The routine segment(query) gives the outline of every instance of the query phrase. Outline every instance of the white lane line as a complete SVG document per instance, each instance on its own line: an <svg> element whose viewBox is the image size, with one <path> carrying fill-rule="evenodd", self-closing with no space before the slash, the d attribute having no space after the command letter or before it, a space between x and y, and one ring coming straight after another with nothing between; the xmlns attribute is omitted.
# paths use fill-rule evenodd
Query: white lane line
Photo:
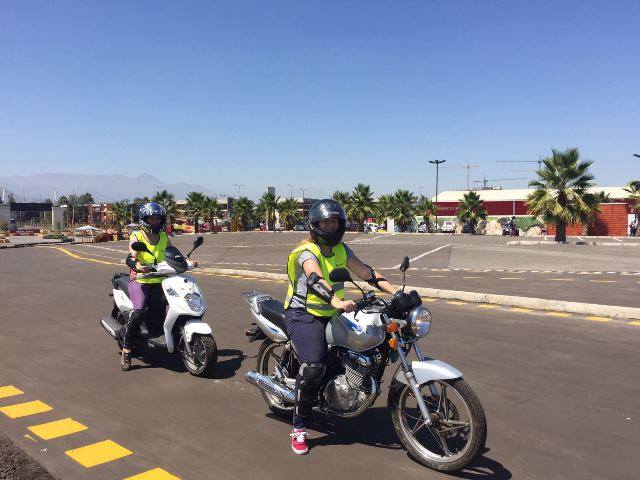
<svg viewBox="0 0 640 480"><path fill-rule="evenodd" d="M411 259L410 258L410 263L415 261L429 254L433 253L442 249L454 245L452 244L448 244L436 248L432 250L423 253ZM402 264L395 265L397 266L392 267L392 269L396 269L400 267L401 265Z"/></svg>

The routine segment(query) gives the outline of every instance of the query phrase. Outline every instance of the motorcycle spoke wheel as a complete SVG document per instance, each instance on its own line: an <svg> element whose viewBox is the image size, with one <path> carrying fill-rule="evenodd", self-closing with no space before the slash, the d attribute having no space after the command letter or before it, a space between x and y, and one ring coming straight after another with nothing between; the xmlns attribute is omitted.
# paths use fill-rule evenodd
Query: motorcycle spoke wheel
<svg viewBox="0 0 640 480"><path fill-rule="evenodd" d="M291 364L294 360L293 355L289 355L289 360L284 366L282 363L285 351L285 344L266 341L258 354L258 373L268 376L277 381L278 376L278 369L275 367L280 367L285 375L291 370ZM293 411L293 405L285 403L277 396L265 391L261 390L261 394L271 410L277 413L284 413L288 414Z"/></svg>

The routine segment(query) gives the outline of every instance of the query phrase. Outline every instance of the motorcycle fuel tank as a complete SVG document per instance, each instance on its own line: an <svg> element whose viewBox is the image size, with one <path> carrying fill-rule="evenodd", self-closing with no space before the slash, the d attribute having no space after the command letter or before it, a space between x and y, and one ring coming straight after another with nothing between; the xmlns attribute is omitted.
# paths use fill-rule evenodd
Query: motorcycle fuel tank
<svg viewBox="0 0 640 480"><path fill-rule="evenodd" d="M356 315L353 313L348 313L332 317L326 328L326 338L329 345L341 346L357 352L365 351L375 347L383 343L386 337L386 333L380 318L380 313L367 313L360 311Z"/></svg>

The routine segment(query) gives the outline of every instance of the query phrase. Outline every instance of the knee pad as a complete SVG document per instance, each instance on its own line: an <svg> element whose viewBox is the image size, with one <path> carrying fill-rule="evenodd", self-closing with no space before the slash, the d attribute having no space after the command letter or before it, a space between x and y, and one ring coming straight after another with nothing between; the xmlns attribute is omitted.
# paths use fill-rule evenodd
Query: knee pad
<svg viewBox="0 0 640 480"><path fill-rule="evenodd" d="M129 315L128 322L127 320L127 325L136 326L138 326L142 321L144 319L145 311L144 309L140 310L132 310Z"/></svg>
<svg viewBox="0 0 640 480"><path fill-rule="evenodd" d="M304 389L317 387L321 382L325 369L324 364L318 362L316 363L302 363L300 367L299 374L301 380L300 385Z"/></svg>

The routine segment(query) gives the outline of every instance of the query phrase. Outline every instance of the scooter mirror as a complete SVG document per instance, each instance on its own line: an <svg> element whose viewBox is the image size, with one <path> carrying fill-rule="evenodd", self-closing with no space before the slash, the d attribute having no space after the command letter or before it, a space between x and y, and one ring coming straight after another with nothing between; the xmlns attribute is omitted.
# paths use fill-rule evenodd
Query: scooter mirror
<svg viewBox="0 0 640 480"><path fill-rule="evenodd" d="M145 243L144 242L136 241L131 246L131 247L134 251L141 252L146 252L150 253Z"/></svg>
<svg viewBox="0 0 640 480"><path fill-rule="evenodd" d="M408 269L409 265L409 257L407 256L405 256L401 264L400 269L403 273L404 272Z"/></svg>
<svg viewBox="0 0 640 480"><path fill-rule="evenodd" d="M330 272L329 277L330 280L335 283L338 282L346 282L351 281L351 277L349 271L344 268L336 268Z"/></svg>
<svg viewBox="0 0 640 480"><path fill-rule="evenodd" d="M194 242L194 249L198 247L203 244L203 240L204 241L202 236L198 236Z"/></svg>

